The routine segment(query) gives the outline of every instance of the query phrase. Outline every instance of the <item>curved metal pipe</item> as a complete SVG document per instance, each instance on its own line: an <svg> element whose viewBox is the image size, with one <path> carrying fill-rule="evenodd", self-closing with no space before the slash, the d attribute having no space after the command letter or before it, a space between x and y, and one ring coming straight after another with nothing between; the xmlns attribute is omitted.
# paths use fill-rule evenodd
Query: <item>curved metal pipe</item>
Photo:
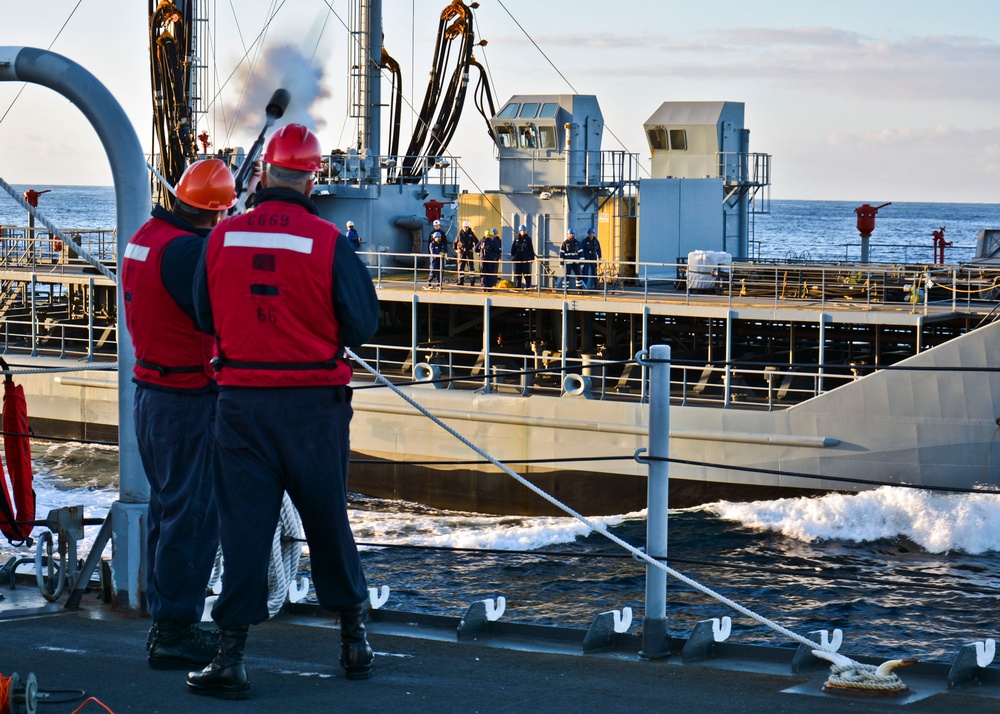
<svg viewBox="0 0 1000 714"><path fill-rule="evenodd" d="M151 193L146 171L145 155L135 130L118 101L104 85L86 69L62 55L38 48L3 46L0 50L0 81L20 81L46 86L65 97L78 107L94 128L107 154L114 182L117 214L117 255L121 256L129 239L145 222L151 206ZM119 501L112 506L112 521L115 534L115 585L124 602L134 611L141 608L141 593L145 588L142 552L144 514L149 496L149 489L139 458L132 417L134 396L131 380L134 354L125 323L121 286L118 290L117 329L119 373L119 438L120 460Z"/></svg>

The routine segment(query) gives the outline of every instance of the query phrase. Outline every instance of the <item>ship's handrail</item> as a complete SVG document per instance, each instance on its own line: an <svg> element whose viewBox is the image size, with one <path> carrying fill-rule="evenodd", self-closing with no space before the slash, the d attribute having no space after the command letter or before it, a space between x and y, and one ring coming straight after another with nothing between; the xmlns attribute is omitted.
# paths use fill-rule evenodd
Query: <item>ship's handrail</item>
<svg viewBox="0 0 1000 714"><path fill-rule="evenodd" d="M605 359L599 355L562 355L558 350L527 353L489 347L481 351L450 348L442 344L399 345L373 341L356 351L381 373L397 382L432 388L527 396L535 395L644 403L648 397L645 371L634 362ZM877 369L859 362L846 365L785 365L761 362L739 362L685 363L674 361L670 380L672 404L686 406L726 406L769 411L781 410L858 379Z"/></svg>
<svg viewBox="0 0 1000 714"><path fill-rule="evenodd" d="M916 245L900 243L883 243L879 242L869 247L871 261L883 256L893 256L899 262L906 264L933 261L933 245ZM947 249L949 258L961 258L963 263L975 259L976 248L972 246L949 246ZM860 242L836 244L845 251L843 259L846 262L860 262L862 247Z"/></svg>
<svg viewBox="0 0 1000 714"><path fill-rule="evenodd" d="M737 262L721 265L690 266L684 262L670 263L603 260L577 262L597 268L588 287L577 290L565 280L557 258L546 256L536 259L531 270L533 287L518 291L540 297L559 295L607 300L629 299L689 303L711 299L722 304L772 304L776 307L803 305L814 308L843 307L868 310L904 308L919 314L946 311L987 314L1000 296L1000 266L974 265L885 264L807 261L783 262ZM428 255L409 253L361 252L378 287L421 288L430 276ZM479 292L479 285L457 285L458 272L451 256L444 270L445 284L431 286L437 290ZM508 258L501 261L497 278L513 282L513 263Z"/></svg>
<svg viewBox="0 0 1000 714"><path fill-rule="evenodd" d="M20 226L0 225L0 269L18 269L41 270L61 272L86 265L86 261L77 257L71 246L65 244L47 229L41 226ZM108 229L76 228L66 228L63 233L77 242L83 248L107 264L113 264L116 260L116 231Z"/></svg>
<svg viewBox="0 0 1000 714"><path fill-rule="evenodd" d="M377 184L402 182L406 183L453 186L458 186L460 165L456 156L400 155L378 155L350 153L336 153L324 157L322 169L317 174L317 183ZM416 170L417 174L401 176L400 172L406 165Z"/></svg>
<svg viewBox="0 0 1000 714"><path fill-rule="evenodd" d="M625 304L671 304L804 309L814 313L835 310L905 312L915 316L965 314L983 318L994 310L1000 297L1000 266L954 265L943 266L829 263L812 262L786 263L737 262L727 265L694 267L681 263L647 263L631 261L601 261L594 288L574 291L569 284L554 289L559 275L542 271L539 260L530 292L502 288L484 294L479 286L458 286L452 282L434 290L472 305L489 296L546 298L552 310L569 303L575 309L599 309L603 303L620 312ZM90 273L63 249L54 262L44 262L47 233L36 228L31 242L26 228L5 228L0 236L0 249L8 259L0 268L0 338L3 350L91 360L115 358L116 348L114 289L104 277ZM822 393L852 376L843 365L839 376L823 370L783 369L779 362L736 368L727 373L717 360L676 367L674 397L684 404L732 404L775 410ZM462 386L511 392L560 395L564 390L561 378L536 371L553 365L552 355L505 349L491 350L490 377L461 367L474 364L480 353L437 347L434 356L413 355L422 346L375 343L369 346L381 354L378 360L389 373L411 378L414 363L439 361L452 374L470 383ZM641 399L645 389L640 370L609 369L599 356L562 358L557 352L558 369L589 377L588 397L599 399ZM399 289L417 294L428 274L428 255L369 252L361 255L368 260L373 279L382 290ZM110 231L73 231L94 236L91 248L108 247ZM509 279L510 263L503 260L501 277ZM455 279L455 266L448 265L445 278Z"/></svg>

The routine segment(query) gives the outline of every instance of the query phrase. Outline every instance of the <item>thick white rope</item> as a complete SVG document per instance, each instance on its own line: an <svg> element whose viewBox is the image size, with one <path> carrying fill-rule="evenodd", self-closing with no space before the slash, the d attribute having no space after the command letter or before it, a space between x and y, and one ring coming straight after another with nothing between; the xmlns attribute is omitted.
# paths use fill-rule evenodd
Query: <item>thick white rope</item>
<svg viewBox="0 0 1000 714"><path fill-rule="evenodd" d="M36 207L32 206L15 190L0 177L0 186L17 202L24 208L28 210L31 215L64 243L69 246L83 259L116 285L118 284L117 276L97 258L79 244L68 237L41 214Z"/></svg>
<svg viewBox="0 0 1000 714"><path fill-rule="evenodd" d="M898 691L907 690L906 686L893 671L886 675L876 674L878 666L853 662L849 664L832 664L831 672L824 686L839 689L860 689L890 691Z"/></svg>
<svg viewBox="0 0 1000 714"><path fill-rule="evenodd" d="M300 518L287 493L283 497L279 521L274 534L268 568L268 592L267 605L270 617L276 616L289 598L289 587L298 575L303 535ZM219 546L211 575L207 584L207 590L217 594L221 591L220 583L224 567L223 551Z"/></svg>
<svg viewBox="0 0 1000 714"><path fill-rule="evenodd" d="M298 574L299 565L302 549L302 531L300 518L289 496L285 493L283 499L279 523L275 531L268 571L268 583L269 587L268 608L271 617L276 616L288 600L289 587Z"/></svg>
<svg viewBox="0 0 1000 714"><path fill-rule="evenodd" d="M86 366L70 367L27 368L23 368L4 370L0 370L0 375L18 375L79 372L84 371L117 371L119 366L117 362L111 363L90 363Z"/></svg>
<svg viewBox="0 0 1000 714"><path fill-rule="evenodd" d="M812 649L824 649L822 646L752 611L660 562L609 532L603 524L592 521L536 486L485 451L477 446L439 419L393 384L365 361L356 355L352 350L345 348L346 353L379 382L390 389L405 401L476 453L529 489L552 504L585 524L590 528L625 549L635 557L663 571L699 591L726 605L732 609L793 640Z"/></svg>

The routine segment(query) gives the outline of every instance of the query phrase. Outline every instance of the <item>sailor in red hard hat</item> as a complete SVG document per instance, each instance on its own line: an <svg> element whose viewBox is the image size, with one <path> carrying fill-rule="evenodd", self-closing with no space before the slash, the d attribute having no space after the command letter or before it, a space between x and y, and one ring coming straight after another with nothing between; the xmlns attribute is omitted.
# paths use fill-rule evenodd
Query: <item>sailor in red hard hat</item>
<svg viewBox="0 0 1000 714"><path fill-rule="evenodd" d="M133 377L135 384L134 421L141 460L150 486L147 537L148 583L146 593L147 609L155 620L148 639L148 663L155 668L189 669L206 665L214 656L218 638L197 627L202 617L206 590L218 548L218 521L213 488L215 387L208 362L211 356L211 338L197 329L192 292L196 267L209 231L236 202L234 177L222 160L210 159L194 162L178 180L172 212L159 205L153 209L151 219L131 238L124 252L121 269L126 321L136 356Z"/></svg>
<svg viewBox="0 0 1000 714"><path fill-rule="evenodd" d="M334 225L322 219L309 197L321 160L320 141L304 126L290 123L270 138L264 156L265 167L254 211L225 219L212 232L196 279L195 298L200 326L216 335L216 356L213 361L219 386L216 432L220 462L217 492L225 566L221 594L211 613L221 632L220 650L211 665L188 676L188 689L195 693L240 700L251 695L243 655L249 625L267 620L267 568L283 497L286 491L299 512L309 545L313 579L320 606L341 616L341 663L348 679L364 679L371 675L373 655L366 638L363 607L368 597L366 581L348 519L346 492L351 417L351 369L343 348L361 346L373 336L378 326L378 300L369 274L350 242Z"/></svg>

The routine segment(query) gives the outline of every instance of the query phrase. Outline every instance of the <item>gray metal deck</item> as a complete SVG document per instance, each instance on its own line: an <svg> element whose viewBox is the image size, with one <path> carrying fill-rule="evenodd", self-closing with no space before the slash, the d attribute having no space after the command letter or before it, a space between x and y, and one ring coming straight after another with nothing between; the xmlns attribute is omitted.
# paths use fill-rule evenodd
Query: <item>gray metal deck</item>
<svg viewBox="0 0 1000 714"><path fill-rule="evenodd" d="M150 620L117 613L88 593L81 611L71 612L41 600L34 588L20 585L16 591L0 591L0 675L35 673L40 690L82 690L84 695L69 703L40 705L38 712L73 712L86 697L96 697L113 712L326 712L578 712L709 711L716 712L860 712L971 713L1000 711L1000 682L947 691L945 666L921 665L899 672L913 693L901 700L848 699L819 692L827 673L820 668L801 675L790 675L791 649L728 646L718 659L686 665L678 655L662 661L640 661L633 647L638 638L628 636L615 651L584 656L573 636L583 632L516 625L474 641L456 641L456 620L386 613L381 621L369 622L370 639L377 656L374 678L359 683L345 680L337 663L339 636L334 622L310 607L280 616L252 629L247 652L253 695L249 701L231 703L192 695L185 691L184 672L154 671L146 666L144 643ZM100 711L92 702L83 711Z"/></svg>

